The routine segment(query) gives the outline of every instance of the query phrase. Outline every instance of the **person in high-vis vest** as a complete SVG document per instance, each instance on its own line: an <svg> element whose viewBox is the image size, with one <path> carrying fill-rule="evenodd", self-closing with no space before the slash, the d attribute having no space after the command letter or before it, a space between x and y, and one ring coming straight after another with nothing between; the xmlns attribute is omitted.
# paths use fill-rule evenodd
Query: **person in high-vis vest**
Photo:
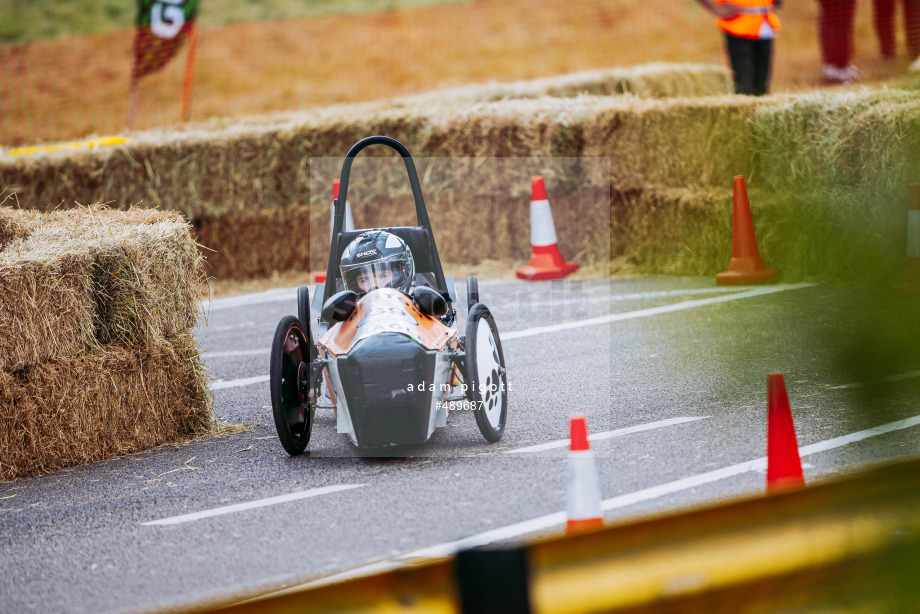
<svg viewBox="0 0 920 614"><path fill-rule="evenodd" d="M733 74L734 86L736 94L761 95L767 94L771 68L773 41L781 27L775 11L781 5L781 0L696 0L717 17L717 25L723 31Z"/></svg>

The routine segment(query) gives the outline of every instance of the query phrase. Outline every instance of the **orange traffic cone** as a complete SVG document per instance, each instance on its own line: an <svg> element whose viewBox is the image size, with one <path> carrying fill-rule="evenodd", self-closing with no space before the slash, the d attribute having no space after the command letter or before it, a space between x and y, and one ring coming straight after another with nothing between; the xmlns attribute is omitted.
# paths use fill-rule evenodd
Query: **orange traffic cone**
<svg viewBox="0 0 920 614"><path fill-rule="evenodd" d="M728 269L716 275L717 285L735 285L765 283L775 281L775 269L766 269L758 250L744 176L739 175L734 177L733 190L733 211L732 256Z"/></svg>
<svg viewBox="0 0 920 614"><path fill-rule="evenodd" d="M559 249L550 206L542 176L533 176L532 181L532 196L530 216L532 254L528 265L518 268L516 272L517 277L524 280L547 280L564 278L579 268L578 264L565 261Z"/></svg>
<svg viewBox="0 0 920 614"><path fill-rule="evenodd" d="M920 184L911 184L909 188L909 201L908 222L907 269L905 275L905 284L920 290Z"/></svg>
<svg viewBox="0 0 920 614"><path fill-rule="evenodd" d="M804 486L805 482L789 401L782 373L769 373L767 377L768 393L767 440L767 471L766 486L768 491L772 491Z"/></svg>
<svg viewBox="0 0 920 614"><path fill-rule="evenodd" d="M568 459L567 504L567 533L571 534L602 527L603 521L600 504L600 491L594 454L588 442L586 419L584 415L575 415L570 418L570 449Z"/></svg>
<svg viewBox="0 0 920 614"><path fill-rule="evenodd" d="M333 205L330 217L330 240L332 234L334 223L334 208L339 192L340 180L336 179L333 183L333 197L332 201ZM345 215L343 230L347 231L354 230L354 224L349 202L346 198ZM325 283L326 279L326 272L322 271L314 274L314 283Z"/></svg>

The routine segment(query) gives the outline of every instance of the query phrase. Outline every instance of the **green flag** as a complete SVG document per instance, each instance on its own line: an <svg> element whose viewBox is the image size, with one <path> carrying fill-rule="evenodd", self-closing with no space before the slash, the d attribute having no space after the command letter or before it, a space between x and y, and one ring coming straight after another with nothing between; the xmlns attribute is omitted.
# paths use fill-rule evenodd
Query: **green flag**
<svg viewBox="0 0 920 614"><path fill-rule="evenodd" d="M138 0L138 10L134 43L134 66L132 72L132 80L136 81L142 77L161 69L178 51L191 30L198 11L199 0Z"/></svg>

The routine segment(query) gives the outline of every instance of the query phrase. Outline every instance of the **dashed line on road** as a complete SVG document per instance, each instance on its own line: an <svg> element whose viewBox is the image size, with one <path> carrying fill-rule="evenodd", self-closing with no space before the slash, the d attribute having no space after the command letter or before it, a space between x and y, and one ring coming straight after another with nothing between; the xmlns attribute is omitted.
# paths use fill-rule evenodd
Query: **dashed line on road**
<svg viewBox="0 0 920 614"><path fill-rule="evenodd" d="M538 327L500 334L500 338L504 341L602 324L663 314L724 302L765 295L786 291L810 287L815 284L803 283L783 286L756 288L746 291L727 295L687 301L656 307L627 312L611 314L599 317L547 326ZM211 385L213 390L232 388L268 381L268 376L259 376L235 380L223 381L218 380ZM231 355L229 351L222 355Z"/></svg>
<svg viewBox="0 0 920 614"><path fill-rule="evenodd" d="M732 293L736 294L751 288L748 286L715 286L717 287L695 288L641 292L628 293L611 296L611 301L641 300L674 296L678 296L702 294L717 294Z"/></svg>
<svg viewBox="0 0 920 614"><path fill-rule="evenodd" d="M920 377L920 371L914 371L910 372L886 377L870 382L857 382L838 386L830 387L831 390L857 388L869 385L883 383L893 382L911 378Z"/></svg>
<svg viewBox="0 0 920 614"><path fill-rule="evenodd" d="M214 358L244 356L261 355L269 355L271 351L271 348L259 348L261 349L241 350L217 351L205 351L202 355L207 359Z"/></svg>
<svg viewBox="0 0 920 614"><path fill-rule="evenodd" d="M596 433L588 436L588 439L593 442L621 436L694 421L712 417L710 416L699 416L697 417L679 417L603 432ZM569 445L569 439L561 439L545 443L503 451L504 454L531 453L540 452L552 449L563 448Z"/></svg>
<svg viewBox="0 0 920 614"><path fill-rule="evenodd" d="M296 299L297 288L282 288L227 298L199 301L199 308L207 312L242 306L285 300Z"/></svg>
<svg viewBox="0 0 920 614"><path fill-rule="evenodd" d="M266 375L258 376L227 381L219 380L212 382L211 387L212 390L218 390L245 386L258 383L267 382L270 380L270 376Z"/></svg>
<svg viewBox="0 0 920 614"><path fill-rule="evenodd" d="M174 525L206 518L222 515L304 499L337 492L359 488L365 486L364 484L347 484L322 487L243 503L220 507L212 509L140 523L146 526Z"/></svg>
<svg viewBox="0 0 920 614"><path fill-rule="evenodd" d="M329 584L367 575L385 569L400 567L404 563L427 559L448 557L463 549L482 546L554 528L566 522L566 512L561 511L477 534L466 538L421 549L399 556L393 561L384 561L357 568L307 583L298 588L304 588ZM607 499L601 502L602 509L606 511L622 508L754 471L762 471L766 466L766 456L748 461ZM920 425L920 415L802 447L799 451L802 457L833 449L880 435Z"/></svg>
<svg viewBox="0 0 920 614"><path fill-rule="evenodd" d="M759 288L733 294L679 302L661 306L626 312L610 314L598 317L504 333L499 335L502 341L515 339L579 328L664 314L718 303L742 299L809 287L815 284L804 283L783 286Z"/></svg>

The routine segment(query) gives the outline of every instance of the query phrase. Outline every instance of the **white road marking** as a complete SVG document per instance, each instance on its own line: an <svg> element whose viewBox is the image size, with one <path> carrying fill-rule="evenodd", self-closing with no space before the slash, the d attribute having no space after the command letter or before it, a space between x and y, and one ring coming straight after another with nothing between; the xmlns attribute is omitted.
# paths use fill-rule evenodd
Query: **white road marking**
<svg viewBox="0 0 920 614"><path fill-rule="evenodd" d="M831 387L830 390L857 388L865 386L874 383L891 382L918 377L920 377L920 370L883 378L874 382L859 382L848 384Z"/></svg>
<svg viewBox="0 0 920 614"><path fill-rule="evenodd" d="M895 431L912 427L920 424L920 415L909 418L889 423L847 435L800 447L800 456L802 457L832 449L873 437Z"/></svg>
<svg viewBox="0 0 920 614"><path fill-rule="evenodd" d="M769 287L760 287L727 295L687 301L634 311L618 313L587 319L553 325L526 329L499 335L503 341L551 333L613 322L652 316L729 301L776 293L784 291L810 287L815 284L802 283L792 285ZM267 375L235 380L214 382L211 388L215 390L238 387L268 381ZM212 353L208 356L223 355L227 356L244 354L231 354L231 351L219 353Z"/></svg>
<svg viewBox="0 0 920 614"><path fill-rule="evenodd" d="M296 300L297 288L281 288L255 293L219 299L199 301L199 308L205 312L276 301ZM749 288L749 286L737 286L729 287L720 286L709 288L698 288L632 293L610 296L609 300L638 300L671 296L678 296L691 294L736 293ZM480 287L487 287L495 285L508 285L507 280L479 281ZM514 287L520 287L535 288L526 282L520 282L520 284L514 283ZM548 292L539 292L537 294L553 296L554 292L551 288ZM574 291L570 289L563 289L555 294L564 294ZM607 297L588 298L588 300L608 300ZM309 286L312 293L314 286Z"/></svg>
<svg viewBox="0 0 920 614"><path fill-rule="evenodd" d="M205 351L203 355L206 359L224 357L248 356L255 355L269 355L271 351L271 348L263 348L259 349L243 350L219 351Z"/></svg>
<svg viewBox="0 0 920 614"><path fill-rule="evenodd" d="M739 293L751 289L751 286L715 286L717 287L685 289L681 290L654 291L635 293L630 293L611 296L611 300L640 300L673 296L677 296L701 294Z"/></svg>
<svg viewBox="0 0 920 614"><path fill-rule="evenodd" d="M274 289L262 292L220 299L208 300L199 301L199 308L205 312L213 311L236 307L256 304L268 302L296 299L297 288L284 288L280 289Z"/></svg>
<svg viewBox="0 0 920 614"><path fill-rule="evenodd" d="M494 313L504 307L516 305L522 297L538 299L540 306L582 305L588 303L600 303L605 302L646 300L666 297L705 294L737 294L752 288L749 286L718 287L620 294L609 294L601 296L587 296L585 292L573 289L569 289L557 292L521 292L510 295L502 295L489 300L487 304Z"/></svg>
<svg viewBox="0 0 920 614"><path fill-rule="evenodd" d="M499 333L502 341L551 333L578 328L592 326L614 322L658 315L719 303L775 293L785 291L810 287L815 284L804 283L782 286L757 288L743 292L727 295L687 301L633 311L610 314L604 316L547 326L533 328L507 333Z"/></svg>
<svg viewBox="0 0 920 614"><path fill-rule="evenodd" d="M551 529L565 523L567 512L561 511L488 531L455 541L440 544L407 553L396 558L397 562L407 562L425 559L448 557L463 549L481 546ZM688 477L601 501L601 508L606 511L622 508L754 471L764 471L766 467L766 456L712 471ZM883 434L920 425L920 415L802 447L799 451L802 457L837 448ZM382 562L350 570L305 584L301 588L324 585L370 574L376 572L386 562Z"/></svg>
<svg viewBox="0 0 920 614"><path fill-rule="evenodd" d="M267 382L271 378L267 375L263 375L261 376L257 376L227 381L219 380L212 382L211 389L214 390L218 390L245 386L257 383Z"/></svg>
<svg viewBox="0 0 920 614"><path fill-rule="evenodd" d="M215 326L208 326L206 330L209 332L222 332L230 330L236 330L256 327L257 323L253 321L240 321L231 325Z"/></svg>
<svg viewBox="0 0 920 614"><path fill-rule="evenodd" d="M712 416L700 416L698 417L678 417L630 427L623 428L611 431L601 432L589 435L588 439L593 442L608 439L625 435L703 419ZM551 449L563 448L569 445L570 439L562 439L541 444L509 450L505 450L503 453L507 454L540 452Z"/></svg>
<svg viewBox="0 0 920 614"><path fill-rule="evenodd" d="M140 523L147 526L173 525L226 514L284 503L357 488L365 486L364 484L346 484L340 485L328 486L237 504L167 518L158 520Z"/></svg>

